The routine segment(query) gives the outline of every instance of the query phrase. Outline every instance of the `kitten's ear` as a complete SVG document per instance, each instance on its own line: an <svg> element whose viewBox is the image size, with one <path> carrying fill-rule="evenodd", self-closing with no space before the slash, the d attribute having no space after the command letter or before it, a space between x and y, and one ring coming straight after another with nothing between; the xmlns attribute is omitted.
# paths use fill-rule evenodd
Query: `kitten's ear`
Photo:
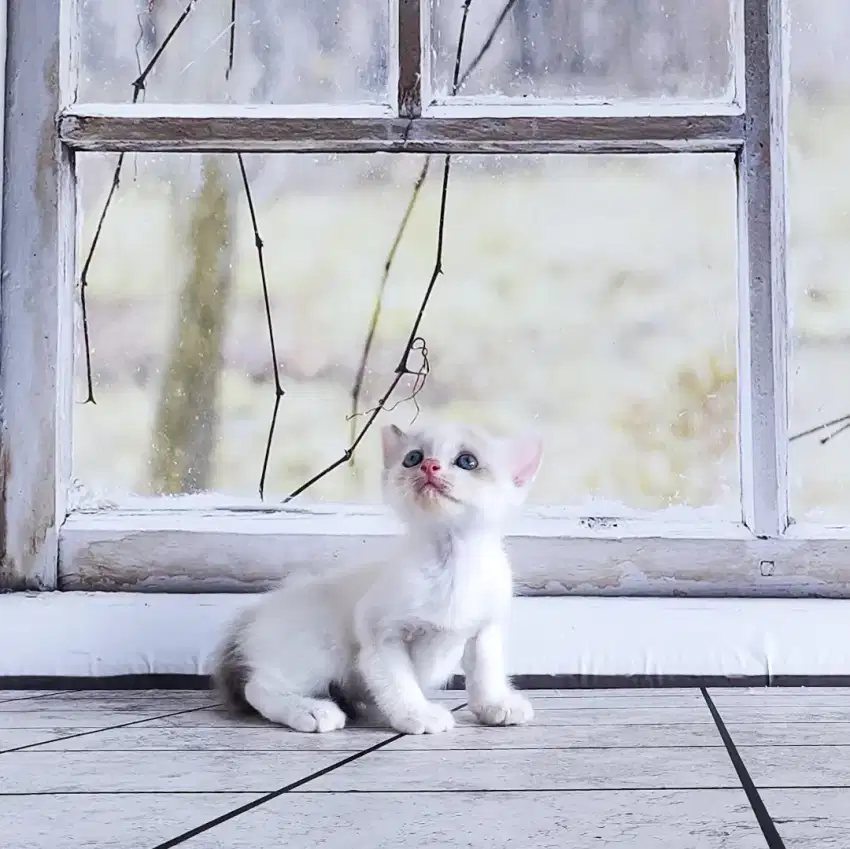
<svg viewBox="0 0 850 849"><path fill-rule="evenodd" d="M543 452L542 440L538 436L529 435L512 440L509 447L511 470L513 482L518 487L524 487L532 482L538 471L541 463Z"/></svg>
<svg viewBox="0 0 850 849"><path fill-rule="evenodd" d="M401 447L405 438L405 433L393 423L382 427L381 432L383 455L384 466L388 468L394 463L398 456Z"/></svg>

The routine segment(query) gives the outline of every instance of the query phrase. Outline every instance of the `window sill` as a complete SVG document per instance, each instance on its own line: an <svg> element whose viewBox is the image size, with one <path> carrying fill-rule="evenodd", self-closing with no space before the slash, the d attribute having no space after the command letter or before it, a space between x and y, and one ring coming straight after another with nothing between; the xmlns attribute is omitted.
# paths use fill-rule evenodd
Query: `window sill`
<svg viewBox="0 0 850 849"><path fill-rule="evenodd" d="M835 683L840 675L850 681L850 600L614 598L516 598L510 627L508 663L510 674L542 679L552 676L567 676L575 683L595 684L616 677L668 683L683 683L685 677L714 680L746 677L754 683L776 683L791 677L811 676ZM227 621L253 598L247 595L84 593L0 594L0 645L13 648L0 653L0 687L4 678L100 678L123 675L207 675L211 655Z"/></svg>

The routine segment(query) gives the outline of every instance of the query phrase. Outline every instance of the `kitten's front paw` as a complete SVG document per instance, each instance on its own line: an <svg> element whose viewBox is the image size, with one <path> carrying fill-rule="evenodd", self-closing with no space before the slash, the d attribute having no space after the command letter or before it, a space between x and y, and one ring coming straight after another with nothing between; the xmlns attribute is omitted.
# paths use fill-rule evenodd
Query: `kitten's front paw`
<svg viewBox="0 0 850 849"><path fill-rule="evenodd" d="M455 723L452 713L440 705L428 702L424 708L395 716L390 718L390 724L397 731L408 734L430 734L439 733L450 730L454 727Z"/></svg>
<svg viewBox="0 0 850 849"><path fill-rule="evenodd" d="M470 705L470 709L481 724L491 726L523 725L534 717L534 712L530 702L517 692L511 691L502 699L495 703L476 705Z"/></svg>

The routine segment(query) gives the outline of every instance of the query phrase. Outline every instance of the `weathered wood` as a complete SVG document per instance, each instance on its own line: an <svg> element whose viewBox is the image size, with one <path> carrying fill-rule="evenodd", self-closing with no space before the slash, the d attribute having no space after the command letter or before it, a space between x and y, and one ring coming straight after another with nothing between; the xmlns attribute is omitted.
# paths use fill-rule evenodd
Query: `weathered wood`
<svg viewBox="0 0 850 849"><path fill-rule="evenodd" d="M407 119L419 117L422 111L421 90L421 52L420 0L398 0L398 23L397 46L398 78L397 104L399 117Z"/></svg>
<svg viewBox="0 0 850 849"><path fill-rule="evenodd" d="M743 511L745 523L759 536L774 536L783 533L788 524L788 492L787 467L788 433L787 375L788 344L788 314L786 292L786 190L788 67L786 56L788 42L784 0L745 0L744 15L746 120L744 145L738 156L739 336L739 405Z"/></svg>
<svg viewBox="0 0 850 849"><path fill-rule="evenodd" d="M60 89L68 90L71 61L60 57L60 0L35 4L25 0L9 0L8 11L5 148L2 237L2 320L0 324L0 392L2 396L2 447L0 451L0 525L5 537L0 564L0 589L43 589L56 587L57 520L64 510L63 485L70 454L69 416L71 380L71 307L74 239L72 154L59 146L55 130L55 117L62 104Z"/></svg>
<svg viewBox="0 0 850 849"><path fill-rule="evenodd" d="M850 578L843 566L850 551L850 539L840 533L815 539L757 539L745 527L729 523L687 524L646 520L604 521L594 526L589 522L531 516L506 541L514 566L516 590L519 595L675 596L850 597ZM221 511L192 512L166 511L153 513L73 514L60 533L61 587L71 590L174 592L255 592L267 589L292 572L322 570L363 563L392 556L396 526L381 514L343 512L324 514L279 511L261 514Z"/></svg>
<svg viewBox="0 0 850 849"><path fill-rule="evenodd" d="M575 152L599 153L630 152L735 151L741 146L744 130L743 117L727 108L712 112L689 114L678 107L647 114L633 114L609 107L563 109L515 110L507 112L466 107L441 111L440 115L409 119L386 115L375 109L334 116L325 109L289 109L277 107L188 106L159 104L129 106L92 104L69 107L59 120L60 139L73 149L87 151L256 152L393 152L514 153Z"/></svg>

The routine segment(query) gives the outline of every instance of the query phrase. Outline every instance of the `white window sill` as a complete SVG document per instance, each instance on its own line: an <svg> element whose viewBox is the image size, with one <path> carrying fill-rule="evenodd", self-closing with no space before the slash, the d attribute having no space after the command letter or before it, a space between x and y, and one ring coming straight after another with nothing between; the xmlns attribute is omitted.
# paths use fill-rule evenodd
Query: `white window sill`
<svg viewBox="0 0 850 849"><path fill-rule="evenodd" d="M526 597L515 599L509 638L509 671L514 675L567 676L641 676L756 677L772 679L783 676L850 676L850 600ZM220 594L58 593L0 595L0 672L0 678L12 676L102 677L121 675L201 675L209 672L210 655L228 619L257 596Z"/></svg>

